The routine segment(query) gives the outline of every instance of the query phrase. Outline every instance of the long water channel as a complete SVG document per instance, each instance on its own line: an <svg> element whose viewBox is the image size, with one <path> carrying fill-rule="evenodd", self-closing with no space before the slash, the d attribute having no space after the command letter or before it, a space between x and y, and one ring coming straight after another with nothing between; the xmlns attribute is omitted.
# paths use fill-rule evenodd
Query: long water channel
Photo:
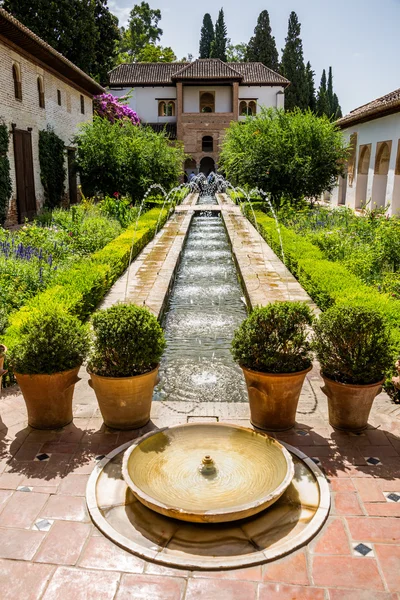
<svg viewBox="0 0 400 600"><path fill-rule="evenodd" d="M163 324L167 341L167 347L160 366L160 382L156 389L155 399L170 402L236 402L247 401L247 394L241 370L234 362L230 353L230 346L234 331L247 315L243 292L239 281L228 238L221 216L217 213L206 212L195 215L192 220L174 285L164 317ZM215 197L201 196L197 204L217 204ZM186 411L182 404L182 412Z"/></svg>

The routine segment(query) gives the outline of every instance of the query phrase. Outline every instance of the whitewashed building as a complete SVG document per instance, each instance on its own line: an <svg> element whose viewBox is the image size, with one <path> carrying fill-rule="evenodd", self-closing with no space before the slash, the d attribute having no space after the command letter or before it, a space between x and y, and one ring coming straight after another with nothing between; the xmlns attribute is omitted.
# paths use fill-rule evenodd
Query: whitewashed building
<svg viewBox="0 0 400 600"><path fill-rule="evenodd" d="M229 122L245 119L246 115L253 115L259 112L261 106L283 108L284 104L284 90L289 84L288 80L260 63L225 63L218 59L198 59L191 63L143 63L121 64L109 73L109 84L111 93L119 97L129 94L129 106L136 111L142 122L149 124L156 130L166 127L171 138L183 141L185 151L190 157L185 164L186 174L201 172L208 173L217 167L220 145Z"/></svg>
<svg viewBox="0 0 400 600"><path fill-rule="evenodd" d="M335 204L348 206L354 209L359 209L366 205L370 208L387 207L389 215L400 214L400 89L375 100L352 111L337 122L351 146L351 153L348 161L346 177L340 178L338 186L333 192L331 201Z"/></svg>
<svg viewBox="0 0 400 600"><path fill-rule="evenodd" d="M74 166L74 156L75 150L72 143L73 136L77 133L79 124L93 119L93 95L104 92L101 86L8 13L0 7L0 117L7 125L10 133L9 156L13 189L7 216L6 225L13 225L35 215L44 202L44 195L40 177L39 154L39 131L50 125L66 145L65 163L67 175L66 188L66 202L75 202L77 198L77 184Z"/></svg>

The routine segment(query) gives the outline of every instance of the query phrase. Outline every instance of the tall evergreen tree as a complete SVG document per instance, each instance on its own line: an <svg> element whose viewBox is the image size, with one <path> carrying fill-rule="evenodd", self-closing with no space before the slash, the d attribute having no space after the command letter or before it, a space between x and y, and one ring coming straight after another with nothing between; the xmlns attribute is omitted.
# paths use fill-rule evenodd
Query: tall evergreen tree
<svg viewBox="0 0 400 600"><path fill-rule="evenodd" d="M285 47L282 51L281 72L292 84L285 90L285 106L286 110L292 110L297 107L303 110L308 107L308 84L306 76L306 71L304 63L302 41L300 37L301 27L296 13L292 12L289 17L288 30Z"/></svg>
<svg viewBox="0 0 400 600"><path fill-rule="evenodd" d="M316 112L316 94L315 90L314 77L315 73L312 69L310 62L308 60L306 67L306 76L308 88L308 106L311 111Z"/></svg>
<svg viewBox="0 0 400 600"><path fill-rule="evenodd" d="M326 116L330 117L330 109L327 92L327 83L326 72L324 68L322 75L320 85L318 92L317 103L317 112L318 116Z"/></svg>
<svg viewBox="0 0 400 600"><path fill-rule="evenodd" d="M215 37L214 28L210 14L206 13L203 19L203 24L201 30L201 34L199 46L199 58L202 59L210 58L212 41L213 42Z"/></svg>
<svg viewBox="0 0 400 600"><path fill-rule="evenodd" d="M343 114L342 113L341 107L339 103L338 97L335 92L333 95L332 114L332 118L335 120L342 118Z"/></svg>
<svg viewBox="0 0 400 600"><path fill-rule="evenodd" d="M254 33L249 42L247 50L247 60L251 62L261 62L266 66L277 72L279 66L279 61L278 52L276 46L275 39L272 35L268 10L264 10L260 14L258 18Z"/></svg>
<svg viewBox="0 0 400 600"><path fill-rule="evenodd" d="M225 62L227 61L226 50L228 41L227 36L227 30L224 19L224 12L222 7L219 12L218 18L216 22L215 29L215 38L211 45L210 58L218 58Z"/></svg>
<svg viewBox="0 0 400 600"><path fill-rule="evenodd" d="M332 68L330 65L328 73L327 88L327 98L329 106L329 112L330 116L333 115L334 111L333 100L334 93L333 92L333 77Z"/></svg>

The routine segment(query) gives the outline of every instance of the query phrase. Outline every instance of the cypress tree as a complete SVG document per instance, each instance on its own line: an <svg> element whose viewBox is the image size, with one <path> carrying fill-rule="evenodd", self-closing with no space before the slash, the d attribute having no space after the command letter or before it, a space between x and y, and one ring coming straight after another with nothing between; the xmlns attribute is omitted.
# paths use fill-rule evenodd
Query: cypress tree
<svg viewBox="0 0 400 600"><path fill-rule="evenodd" d="M302 41L300 37L301 27L296 13L292 12L289 17L288 30L285 47L282 51L281 73L292 83L285 91L285 106L286 110L292 110L296 107L305 110L308 106L308 86L303 56L303 50Z"/></svg>
<svg viewBox="0 0 400 600"><path fill-rule="evenodd" d="M333 98L334 95L333 90L333 80L332 67L330 66L329 68L327 86L327 98L329 106L329 114L331 117L334 113Z"/></svg>
<svg viewBox="0 0 400 600"><path fill-rule="evenodd" d="M214 40L215 35L214 32L214 28L210 14L206 13L203 19L203 24L201 30L201 34L199 48L199 58L202 59L210 58L211 50L211 45Z"/></svg>
<svg viewBox="0 0 400 600"><path fill-rule="evenodd" d="M226 63L227 59L226 53L227 43L227 30L224 19L224 13L222 7L219 12L218 18L216 22L215 29L215 37L211 45L210 58L218 58Z"/></svg>
<svg viewBox="0 0 400 600"><path fill-rule="evenodd" d="M333 120L337 120L343 116L340 104L339 103L338 97L335 92L333 95L332 112L332 116Z"/></svg>
<svg viewBox="0 0 400 600"><path fill-rule="evenodd" d="M249 42L247 50L247 60L251 62L261 62L266 66L275 71L277 71L279 67L278 53L276 46L275 39L272 35L268 10L264 10L260 14L258 18L254 33Z"/></svg>
<svg viewBox="0 0 400 600"><path fill-rule="evenodd" d="M308 88L308 106L311 111L316 112L316 94L315 90L314 77L315 73L312 69L310 62L308 60L306 67L306 76Z"/></svg>
<svg viewBox="0 0 400 600"><path fill-rule="evenodd" d="M317 112L318 116L327 115L330 119L330 108L328 99L327 88L327 83L326 72L324 68L322 75L317 99Z"/></svg>

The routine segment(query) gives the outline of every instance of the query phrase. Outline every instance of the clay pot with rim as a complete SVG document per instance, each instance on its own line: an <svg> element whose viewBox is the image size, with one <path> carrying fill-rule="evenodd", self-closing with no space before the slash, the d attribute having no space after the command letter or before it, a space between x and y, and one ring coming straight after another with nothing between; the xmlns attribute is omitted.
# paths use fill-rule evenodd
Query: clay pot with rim
<svg viewBox="0 0 400 600"><path fill-rule="evenodd" d="M292 428L295 424L297 407L302 387L307 373L311 370L311 366L303 371L292 373L277 374L254 371L242 366L248 392L251 417L251 423L258 429L273 431L284 431Z"/></svg>
<svg viewBox="0 0 400 600"><path fill-rule="evenodd" d="M159 365L150 371L143 374L130 377L112 377L100 376L92 372L88 371L90 376L89 385L94 390L105 425L111 428L125 430L135 429L145 426L149 421L152 401L153 391L158 379L158 375Z"/></svg>
<svg viewBox="0 0 400 600"><path fill-rule="evenodd" d="M32 427L38 429L56 429L64 427L71 422L73 418L72 407L72 402L75 385L80 379L78 376L80 365L69 370L52 374L24 374L14 373L24 398L27 407L28 415L28 424Z"/></svg>
<svg viewBox="0 0 400 600"><path fill-rule="evenodd" d="M321 388L327 397L328 401L329 423L336 429L345 431L358 432L367 428L369 415L375 398L381 391L384 380L372 384L364 385L357 385L340 383L328 378L321 373L325 385Z"/></svg>

